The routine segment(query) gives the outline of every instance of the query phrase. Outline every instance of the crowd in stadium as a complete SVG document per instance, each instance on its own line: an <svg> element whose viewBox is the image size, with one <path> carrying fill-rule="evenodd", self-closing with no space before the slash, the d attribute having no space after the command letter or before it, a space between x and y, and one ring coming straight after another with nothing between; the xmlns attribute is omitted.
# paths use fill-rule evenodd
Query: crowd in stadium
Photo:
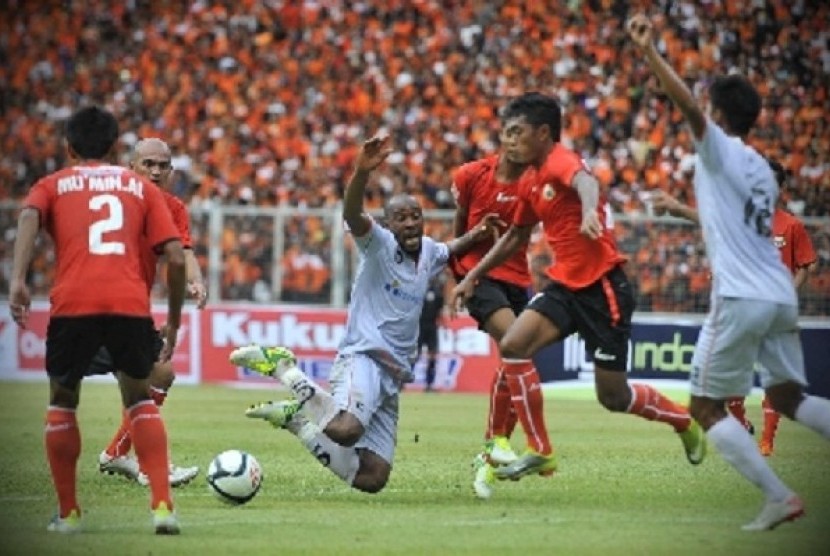
<svg viewBox="0 0 830 556"><path fill-rule="evenodd" d="M659 46L698 92L713 75L737 69L748 74L767 102L752 140L761 152L782 161L791 174L784 196L790 210L802 217L830 217L830 61L830 3L784 0L624 1L606 0L543 2L529 0L456 2L368 0L346 4L327 0L267 0L115 3L95 0L84 2L11 2L15 18L0 18L0 150L0 200L19 200L33 181L64 164L61 123L79 105L95 101L113 108L122 126L121 146L125 155L139 137L159 136L174 150L175 192L197 209L217 204L331 206L339 201L359 140L382 128L391 133L397 148L382 176L369 186L369 204L377 208L390 193L405 191L415 194L426 208L452 208L449 184L452 168L498 148L498 107L514 94L534 89L557 94L564 110L563 141L582 154L604 186L617 213L650 215L648 190L659 187L691 204L692 140L679 118L640 64L625 37L623 22L635 4L663 14L658 21ZM620 224L620 243L630 256L642 310L692 310L708 290L705 257L695 229ZM256 282L270 281L271 219L225 221L223 296L254 299ZM293 221L282 274L285 301L323 300L330 240L324 223L311 218ZM821 264L806 288L818 292L830 290L830 224L811 228ZM36 284L48 285L49 260L35 262ZM809 311L828 313L826 297ZM204 261L206 233L197 247Z"/></svg>

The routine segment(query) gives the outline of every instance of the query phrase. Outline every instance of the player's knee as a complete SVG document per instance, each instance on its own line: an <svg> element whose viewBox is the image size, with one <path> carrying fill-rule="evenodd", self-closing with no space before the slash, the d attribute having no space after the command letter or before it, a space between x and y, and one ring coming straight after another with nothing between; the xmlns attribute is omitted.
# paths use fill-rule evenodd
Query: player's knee
<svg viewBox="0 0 830 556"><path fill-rule="evenodd" d="M342 412L326 425L324 432L330 439L342 446L350 447L355 445L366 432L361 422L354 416L347 412Z"/></svg>
<svg viewBox="0 0 830 556"><path fill-rule="evenodd" d="M766 389L766 395L773 409L779 413L786 416L791 419L795 419L795 413L804 396L802 387L798 384L793 382L787 382L772 386Z"/></svg>
<svg viewBox="0 0 830 556"><path fill-rule="evenodd" d="M499 350L502 358L507 359L525 359L530 358L532 354L528 353L528 342L517 335L508 333L503 337L499 343Z"/></svg>
<svg viewBox="0 0 830 556"><path fill-rule="evenodd" d="M152 370L150 377L150 383L152 387L165 390L169 390L175 380L175 374L171 362L156 362Z"/></svg>
<svg viewBox="0 0 830 556"><path fill-rule="evenodd" d="M701 426L704 430L708 430L718 422L727 416L723 402L706 398L695 397L693 396L690 404L689 411L691 415Z"/></svg>
<svg viewBox="0 0 830 556"><path fill-rule="evenodd" d="M361 465L359 470L352 485L355 488L365 493L374 494L383 490L388 482L391 472L391 466L384 461L376 457L367 457L365 452L361 459Z"/></svg>
<svg viewBox="0 0 830 556"><path fill-rule="evenodd" d="M606 409L613 412L623 412L627 411L631 403L631 396L630 391L627 387L623 389L611 387L609 388L597 387L596 392L597 398L600 404Z"/></svg>
<svg viewBox="0 0 830 556"><path fill-rule="evenodd" d="M50 405L67 409L74 409L78 407L79 403L79 391L60 386L52 386L50 393Z"/></svg>

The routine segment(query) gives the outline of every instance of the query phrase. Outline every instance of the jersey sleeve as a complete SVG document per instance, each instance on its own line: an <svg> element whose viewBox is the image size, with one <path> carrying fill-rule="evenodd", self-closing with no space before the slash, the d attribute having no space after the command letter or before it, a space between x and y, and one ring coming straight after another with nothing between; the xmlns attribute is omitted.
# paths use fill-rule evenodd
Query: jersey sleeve
<svg viewBox="0 0 830 556"><path fill-rule="evenodd" d="M801 268L807 266L813 263L817 260L817 255L815 251L809 235L804 225L801 221L796 219L793 226L791 242L792 240L795 268Z"/></svg>
<svg viewBox="0 0 830 556"><path fill-rule="evenodd" d="M445 269L449 261L450 253L448 245L442 242L438 243L430 238L425 237L423 240L424 244L431 246L430 253L430 265L429 274L431 278L437 275Z"/></svg>
<svg viewBox="0 0 830 556"><path fill-rule="evenodd" d="M175 225L169 208L157 186L145 180L144 190L146 197L145 233L149 245L155 249L167 242L173 240L180 240L180 235Z"/></svg>
<svg viewBox="0 0 830 556"><path fill-rule="evenodd" d="M584 171L591 175L590 169L582 158L574 152L570 151L561 151L561 156L557 156L554 163L547 169L551 174L545 176L547 180L554 181L563 186L571 187L574 177L578 172Z"/></svg>
<svg viewBox="0 0 830 556"><path fill-rule="evenodd" d="M47 220L54 200L54 187L50 188L49 183L46 179L41 179L33 185L24 201L24 207L28 207L36 209L40 214L41 225Z"/></svg>
<svg viewBox="0 0 830 556"><path fill-rule="evenodd" d="M362 236L353 235L354 240L357 247L360 252L365 255L369 255L376 254L383 250L384 246L396 243L394 237L391 232L380 225L372 218L371 225L367 233Z"/></svg>
<svg viewBox="0 0 830 556"><path fill-rule="evenodd" d="M711 119L707 118L703 137L700 139L695 138L694 141L696 152L702 163L712 170L721 167L722 161L725 151L729 149L729 142L726 134L721 127L714 123Z"/></svg>
<svg viewBox="0 0 830 556"><path fill-rule="evenodd" d="M174 196L169 194L165 194L165 198L175 226L178 229L183 248L188 249L192 249L193 245L191 237L189 215L187 209L183 202Z"/></svg>
<svg viewBox="0 0 830 556"><path fill-rule="evenodd" d="M464 208L469 207L470 201L470 183L468 165L463 165L454 172L451 189L457 208Z"/></svg>

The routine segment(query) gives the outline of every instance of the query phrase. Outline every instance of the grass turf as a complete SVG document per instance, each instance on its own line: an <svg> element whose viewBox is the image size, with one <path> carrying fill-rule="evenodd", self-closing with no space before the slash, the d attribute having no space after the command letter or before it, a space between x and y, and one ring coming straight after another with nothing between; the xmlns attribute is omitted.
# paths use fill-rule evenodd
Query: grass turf
<svg viewBox="0 0 830 556"><path fill-rule="evenodd" d="M202 466L202 474L191 484L176 490L176 504L183 530L179 537L155 537L151 532L147 490L135 484L97 473L96 459L116 427L121 413L114 384L84 384L79 416L84 444L78 474L85 533L72 537L46 533L45 526L56 505L42 447L42 426L48 388L42 383L0 383L0 502L0 554L154 554L339 554L656 554L801 555L830 553L830 446L812 432L783 420L775 453L770 462L784 480L799 492L807 505L807 517L769 533L743 533L738 527L759 512L762 498L713 452L699 468L686 464L680 442L667 427L625 415L608 414L593 400L589 391L550 389L545 404L549 429L560 458L560 470L553 478L528 477L519 482L499 483L491 500L479 501L471 495L471 459L480 446L487 399L480 395L403 393L395 471L385 491L375 496L350 490L309 456L290 434L244 418L241 411L252 402L267 399L271 392L230 389L218 386L176 386L164 408L175 463ZM265 483L255 499L243 507L225 507L208 492L203 474L212 455L229 448L248 450L264 467ZM758 399L748 401L749 415L758 426L762 422ZM517 430L513 446L520 449L522 434ZM683 391L673 391L674 398L685 399Z"/></svg>

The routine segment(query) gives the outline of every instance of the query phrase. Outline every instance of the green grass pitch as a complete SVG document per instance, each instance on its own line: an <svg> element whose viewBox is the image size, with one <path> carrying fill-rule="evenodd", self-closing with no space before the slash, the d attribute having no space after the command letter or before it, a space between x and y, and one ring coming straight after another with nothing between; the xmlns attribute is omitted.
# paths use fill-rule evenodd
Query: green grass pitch
<svg viewBox="0 0 830 556"><path fill-rule="evenodd" d="M546 412L549 429L560 458L560 469L553 478L528 477L517 483L500 483L489 502L472 497L470 460L479 448L487 401L484 395L403 393L395 470L386 489L376 496L350 490L309 456L289 433L243 418L246 405L281 393L210 386L175 386L163 410L176 463L202 466L197 481L174 492L183 533L177 537L155 537L151 531L147 491L136 484L97 473L96 458L115 429L121 413L114 384L84 384L80 413L83 447L79 468L79 494L84 513L84 534L70 537L46 533L45 527L56 506L42 446L43 415L48 395L45 383L0 383L0 554L121 555L400 554L706 555L830 554L830 445L812 432L783 420L772 466L804 497L807 517L769 533L743 533L738 526L752 519L761 507L761 495L733 472L713 450L699 468L686 463L679 440L667 427L632 417L605 413L587 390L549 389L546 393ZM265 480L258 497L243 507L225 507L208 492L203 473L213 455L231 447L254 453L264 468ZM749 416L760 426L761 415L758 398L748 400ZM524 436L517 430L513 446L520 450ZM671 395L683 401L686 393L676 390Z"/></svg>

